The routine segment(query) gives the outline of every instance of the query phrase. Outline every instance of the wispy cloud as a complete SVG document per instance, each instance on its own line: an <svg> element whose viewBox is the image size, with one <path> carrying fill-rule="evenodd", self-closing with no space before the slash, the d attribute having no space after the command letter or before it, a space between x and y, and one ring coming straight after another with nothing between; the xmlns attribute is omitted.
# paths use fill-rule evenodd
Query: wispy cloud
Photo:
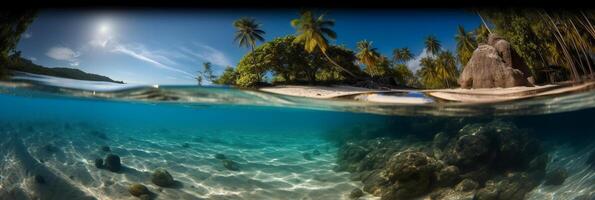
<svg viewBox="0 0 595 200"><path fill-rule="evenodd" d="M24 32L26 33L23 33L22 38L24 39L28 39L32 37L32 33L28 32Z"/></svg>
<svg viewBox="0 0 595 200"><path fill-rule="evenodd" d="M151 50L147 48L141 44L126 44L116 41L113 37L109 36L102 36L89 41L89 44L93 47L100 48L104 48L110 52L123 54L131 57L138 60L151 64L153 66L163 69L183 74L185 78L193 79L194 75L178 68L172 67L172 65L177 65L178 63L169 58L168 53L161 51L155 50Z"/></svg>
<svg viewBox="0 0 595 200"><path fill-rule="evenodd" d="M46 53L47 56L56 60L67 61L69 61L71 66L78 66L79 64L78 59L76 59L80 56L80 52L76 52L71 49L67 47L63 47L57 46L49 49Z"/></svg>
<svg viewBox="0 0 595 200"><path fill-rule="evenodd" d="M201 44L194 44L197 48L197 50L192 50L188 48L184 47L180 47L180 50L184 53L191 56L199 59L203 61L209 62L215 65L221 66L223 67L232 65L232 62L226 57L224 53L210 46Z"/></svg>
<svg viewBox="0 0 595 200"><path fill-rule="evenodd" d="M112 52L121 53L130 56L134 58L151 64L154 66L171 71L181 73L187 76L187 78L193 78L193 74L187 72L170 66L170 65L174 65L177 63L170 59L153 51L150 51L141 45L128 45L116 44L111 50Z"/></svg>

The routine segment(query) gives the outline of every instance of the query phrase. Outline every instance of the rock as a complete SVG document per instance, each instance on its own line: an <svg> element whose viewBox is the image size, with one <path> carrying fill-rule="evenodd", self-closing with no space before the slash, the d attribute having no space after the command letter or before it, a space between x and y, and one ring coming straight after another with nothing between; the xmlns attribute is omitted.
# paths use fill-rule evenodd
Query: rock
<svg viewBox="0 0 595 200"><path fill-rule="evenodd" d="M537 183L530 179L527 173L521 172L523 173L514 173L510 174L505 178L496 184L499 195L499 199L514 200L523 200L526 194L531 191L534 187L538 185Z"/></svg>
<svg viewBox="0 0 595 200"><path fill-rule="evenodd" d="M503 87L503 88L519 86L533 86L530 80L532 80L531 74L529 68L523 63L521 58L511 47L507 41L494 34L489 34L488 44L480 44L474 52L471 57L460 76L458 82L462 88L486 88Z"/></svg>
<svg viewBox="0 0 595 200"><path fill-rule="evenodd" d="M182 146L184 148L190 148L190 145L187 143L183 143Z"/></svg>
<svg viewBox="0 0 595 200"><path fill-rule="evenodd" d="M317 156L321 154L320 151L316 150L315 149L312 153L312 155Z"/></svg>
<svg viewBox="0 0 595 200"><path fill-rule="evenodd" d="M530 162L543 153L540 143L527 135L526 131L519 129L513 124L496 120L488 123L481 123L469 124L461 129L455 138L451 139L443 157L446 163L458 166L463 172L472 171L487 166L489 170L496 171L518 170L522 171L530 168ZM534 168L539 169L545 165L540 166L541 163L534 163Z"/></svg>
<svg viewBox="0 0 595 200"><path fill-rule="evenodd" d="M116 155L112 154L108 154L105 159L104 164L105 169L107 169L113 172L118 172L120 171L122 166L121 165L120 157Z"/></svg>
<svg viewBox="0 0 595 200"><path fill-rule="evenodd" d="M395 154L388 162L383 174L392 184L392 189L388 189L382 194L381 199L410 199L421 195L430 191L432 184L436 180L435 172L442 167L438 161L422 152L408 150Z"/></svg>
<svg viewBox="0 0 595 200"><path fill-rule="evenodd" d="M129 186L128 190L130 194L136 197L140 197L142 195L149 195L150 193L150 192L145 186L141 184L136 183Z"/></svg>
<svg viewBox="0 0 595 200"><path fill-rule="evenodd" d="M45 184L46 182L44 177L40 175L35 175L34 178L36 183L41 184Z"/></svg>
<svg viewBox="0 0 595 200"><path fill-rule="evenodd" d="M101 147L101 150L105 152L110 152L111 150L109 146L105 146L105 145Z"/></svg>
<svg viewBox="0 0 595 200"><path fill-rule="evenodd" d="M476 200L498 200L498 190L495 183L492 181L487 181L484 188L479 189L476 194L475 197Z"/></svg>
<svg viewBox="0 0 595 200"><path fill-rule="evenodd" d="M436 173L436 179L438 186L443 186L441 187L450 186L457 182L459 179L459 171L458 167L454 166L453 164L442 169Z"/></svg>
<svg viewBox="0 0 595 200"><path fill-rule="evenodd" d="M155 185L163 187L170 187L174 185L175 183L173 178L166 169L156 169L152 175L151 180Z"/></svg>
<svg viewBox="0 0 595 200"><path fill-rule="evenodd" d="M151 200L152 199L150 194L142 194L144 195L140 195L139 198L141 200Z"/></svg>
<svg viewBox="0 0 595 200"><path fill-rule="evenodd" d="M478 188L479 184L476 182L470 179L463 179L462 181L458 183L455 187L455 190L458 191L466 192L474 190L477 188Z"/></svg>
<svg viewBox="0 0 595 200"><path fill-rule="evenodd" d="M474 194L471 190L471 192L465 192L457 191L451 188L443 188L445 189L440 189L430 194L430 199L433 200L474 200Z"/></svg>
<svg viewBox="0 0 595 200"><path fill-rule="evenodd" d="M544 185L559 185L563 184L568 175L567 171L565 169L559 168L560 169L556 169L546 175Z"/></svg>
<svg viewBox="0 0 595 200"><path fill-rule="evenodd" d="M104 168L104 166L103 159L99 158L97 159L95 159L95 167L100 169Z"/></svg>
<svg viewBox="0 0 595 200"><path fill-rule="evenodd" d="M49 153L53 153L58 151L58 148L51 144L48 144L44 146L45 151Z"/></svg>
<svg viewBox="0 0 595 200"><path fill-rule="evenodd" d="M221 160L227 159L225 158L227 157L223 154L217 153L219 154L215 154L214 158Z"/></svg>
<svg viewBox="0 0 595 200"><path fill-rule="evenodd" d="M442 150L443 149L445 148L448 143L449 138L448 137L446 133L442 132L440 132L435 135L432 142L432 149L433 153L436 158L441 158L443 153Z"/></svg>
<svg viewBox="0 0 595 200"><path fill-rule="evenodd" d="M238 171L240 170L239 165L239 164L231 160L225 159L223 161L222 159L223 166L227 169L233 171Z"/></svg>
<svg viewBox="0 0 595 200"><path fill-rule="evenodd" d="M304 153L301 155L305 158L303 159L309 160L313 160L313 159L310 153Z"/></svg>
<svg viewBox="0 0 595 200"><path fill-rule="evenodd" d="M364 194L362 190L358 188L353 189L350 193L349 198L352 199L358 199L360 197L364 196Z"/></svg>
<svg viewBox="0 0 595 200"><path fill-rule="evenodd" d="M390 183L387 179L382 176L382 171L380 170L374 170L372 171L362 172L360 176L360 179L364 185L363 190L367 192L376 196L380 196L384 193L385 189L389 187Z"/></svg>

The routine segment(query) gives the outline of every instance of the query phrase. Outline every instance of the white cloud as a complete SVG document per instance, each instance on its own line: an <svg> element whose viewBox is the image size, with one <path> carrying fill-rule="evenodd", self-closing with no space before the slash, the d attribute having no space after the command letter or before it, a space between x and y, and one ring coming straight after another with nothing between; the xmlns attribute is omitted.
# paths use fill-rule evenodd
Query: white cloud
<svg viewBox="0 0 595 200"><path fill-rule="evenodd" d="M29 33L25 32L24 34L23 32L22 38L24 39L28 39L32 37L32 33Z"/></svg>
<svg viewBox="0 0 595 200"><path fill-rule="evenodd" d="M419 54L413 59L407 62L407 65L410 70L414 73L415 73L421 68L420 64L420 60L423 58L428 56L428 54L425 48L424 48L420 54Z"/></svg>
<svg viewBox="0 0 595 200"><path fill-rule="evenodd" d="M76 52L69 48L65 47L51 47L46 53L47 56L56 60L67 61L69 61L71 66L78 66L79 63L77 57L79 57L81 53Z"/></svg>
<svg viewBox="0 0 595 200"><path fill-rule="evenodd" d="M224 53L210 46L201 44L194 44L200 49L196 51L194 51L189 49L185 47L181 47L180 50L187 54L195 57L201 60L212 63L212 64L224 67L227 66L231 66L232 64L230 60L226 57Z"/></svg>
<svg viewBox="0 0 595 200"><path fill-rule="evenodd" d="M164 69L184 74L188 78L193 78L193 74L187 72L170 66L168 65L175 65L176 63L165 56L161 55L158 53L148 50L141 45L127 45L117 44L112 47L110 51L127 55L139 60L152 64L154 66Z"/></svg>
<svg viewBox="0 0 595 200"><path fill-rule="evenodd" d="M37 61L37 58L33 57L28 58L32 61Z"/></svg>

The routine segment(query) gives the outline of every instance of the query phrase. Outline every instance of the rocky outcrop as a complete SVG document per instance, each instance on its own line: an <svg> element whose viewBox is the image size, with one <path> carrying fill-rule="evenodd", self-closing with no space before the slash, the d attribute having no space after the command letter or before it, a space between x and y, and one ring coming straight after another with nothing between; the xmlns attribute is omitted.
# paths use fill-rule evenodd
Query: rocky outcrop
<svg viewBox="0 0 595 200"><path fill-rule="evenodd" d="M155 185L163 187L170 187L174 185L175 183L174 179L173 178L167 170L163 169L156 169L152 175L151 180Z"/></svg>
<svg viewBox="0 0 595 200"><path fill-rule="evenodd" d="M416 199L424 196L439 200L456 199L486 199L490 200L521 199L544 179L548 156L543 151L539 142L528 135L527 131L517 128L514 124L497 120L487 123L474 123L465 125L457 131L436 133L432 140L427 142L385 137L369 139L355 138L342 144L338 152L337 166L335 170L352 172L352 179L363 181L363 191L378 197L383 200L396 199Z"/></svg>
<svg viewBox="0 0 595 200"><path fill-rule="evenodd" d="M462 88L488 88L501 87L503 88L519 86L533 86L533 78L529 69L518 54L514 51L509 42L494 34L490 34L488 41L488 44L480 44L471 57L460 76L458 82Z"/></svg>

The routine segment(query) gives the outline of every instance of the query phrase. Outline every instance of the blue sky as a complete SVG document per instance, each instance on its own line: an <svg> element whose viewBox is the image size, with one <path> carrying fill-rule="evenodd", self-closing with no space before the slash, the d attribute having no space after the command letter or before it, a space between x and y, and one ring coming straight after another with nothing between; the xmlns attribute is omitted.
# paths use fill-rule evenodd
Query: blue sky
<svg viewBox="0 0 595 200"><path fill-rule="evenodd" d="M235 29L232 25L233 21L241 17L247 16L255 18L266 32L265 39L270 40L277 37L295 33L295 29L290 26L290 21L297 17L298 10L185 10L161 11L153 10L135 11L113 10L91 11L45 10L40 12L37 18L25 33L17 47L25 58L32 59L34 63L49 67L67 67L78 68L88 72L104 75L129 83L152 84L196 84L192 76L202 68L202 62L213 62L215 71L218 75L227 65L235 66L248 49L238 47L233 41ZM455 46L454 35L459 24L470 30L476 28L481 22L477 16L470 12L462 10L334 10L325 10L327 18L335 20L336 24L334 28L338 35L337 40L332 42L354 49L357 42L365 39L373 42L374 46L383 54L389 56L394 48L407 47L418 57L423 56L423 40L429 35L435 35L445 48L454 52ZM409 67L414 70L418 67L415 60L409 63Z"/></svg>

